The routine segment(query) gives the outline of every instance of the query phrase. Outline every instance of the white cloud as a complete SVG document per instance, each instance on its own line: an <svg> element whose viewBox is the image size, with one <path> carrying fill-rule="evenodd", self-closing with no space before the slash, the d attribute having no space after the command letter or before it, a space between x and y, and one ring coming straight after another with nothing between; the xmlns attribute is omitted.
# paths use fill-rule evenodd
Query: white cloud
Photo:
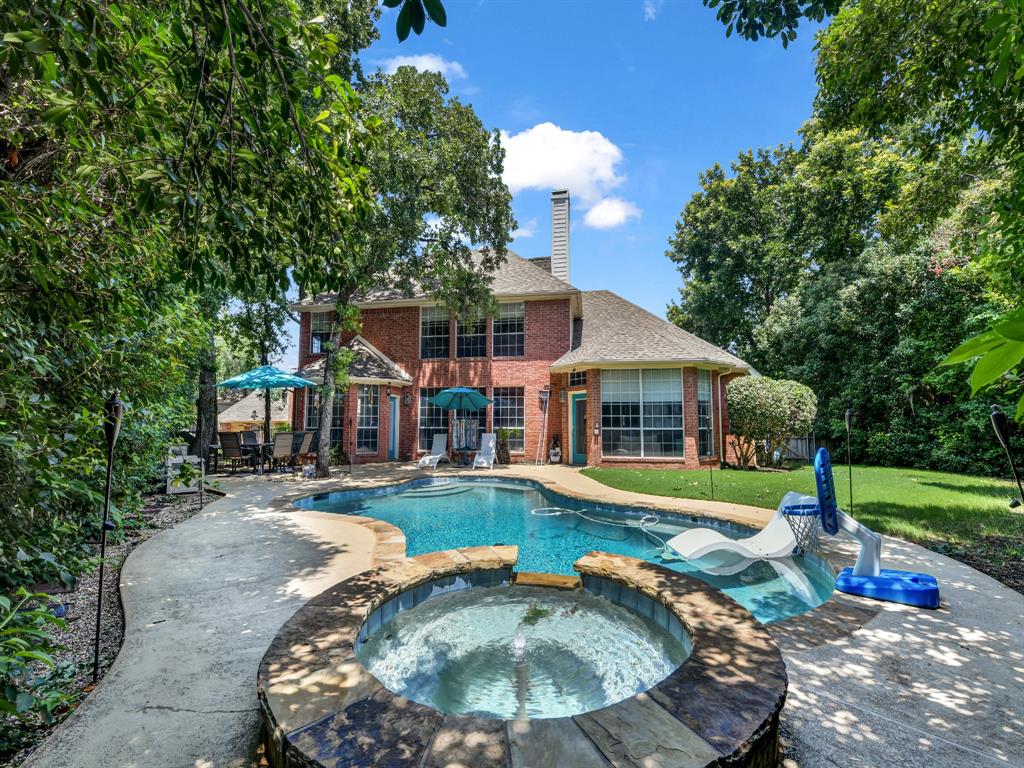
<svg viewBox="0 0 1024 768"><path fill-rule="evenodd" d="M631 219L641 217L641 210L632 203L617 197L609 197L600 201L587 211L584 218L584 225L598 229L608 229L621 226Z"/></svg>
<svg viewBox="0 0 1024 768"><path fill-rule="evenodd" d="M467 78L467 73L459 62L445 59L441 56L436 54L422 54L418 55L404 55L381 60L377 62L386 74L394 74L400 66L410 66L420 71L438 72L450 80Z"/></svg>
<svg viewBox="0 0 1024 768"><path fill-rule="evenodd" d="M550 122L544 122L515 134L501 131L501 141L506 153L503 178L513 195L525 189L548 190L558 188L568 188L573 197L585 207L592 205L625 180L617 169L623 159L622 151L599 132L566 130Z"/></svg>
<svg viewBox="0 0 1024 768"><path fill-rule="evenodd" d="M663 4L663 0L644 0L643 5L643 10L644 20L648 22L655 20Z"/></svg>
<svg viewBox="0 0 1024 768"><path fill-rule="evenodd" d="M519 227L511 233L512 240L528 238L533 236L536 230L538 223L538 219L534 218L527 221L525 225Z"/></svg>

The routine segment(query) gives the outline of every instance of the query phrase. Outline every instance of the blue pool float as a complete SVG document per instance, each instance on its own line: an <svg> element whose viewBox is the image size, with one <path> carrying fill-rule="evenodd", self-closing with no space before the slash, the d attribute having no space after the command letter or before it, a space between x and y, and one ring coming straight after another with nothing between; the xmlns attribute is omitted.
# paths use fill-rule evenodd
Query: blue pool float
<svg viewBox="0 0 1024 768"><path fill-rule="evenodd" d="M906 571L880 568L881 537L838 508L829 453L826 448L819 448L815 458L815 474L822 529L830 535L835 535L841 530L861 542L861 551L854 567L842 569L836 580L835 588L844 593L935 610L940 604L938 581L931 575Z"/></svg>
<svg viewBox="0 0 1024 768"><path fill-rule="evenodd" d="M844 568L837 577L835 584L836 589L842 592L880 600L894 602L922 608L934 609L939 607L940 603L938 581L931 575L900 570L880 569L878 576L855 576L852 568Z"/></svg>

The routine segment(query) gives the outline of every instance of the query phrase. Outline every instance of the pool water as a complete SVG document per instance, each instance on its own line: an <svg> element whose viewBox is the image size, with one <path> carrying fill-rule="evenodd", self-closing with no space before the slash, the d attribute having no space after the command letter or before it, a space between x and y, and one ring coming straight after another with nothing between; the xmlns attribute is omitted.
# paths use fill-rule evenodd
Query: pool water
<svg viewBox="0 0 1024 768"><path fill-rule="evenodd" d="M556 494L527 482L464 479L428 480L385 489L337 492L307 497L296 502L297 507L376 518L398 526L406 535L408 555L469 546L505 544L519 546L518 570L573 575L573 563L588 551L597 550L639 558L692 575L721 590L752 612L760 622L768 623L797 615L823 603L832 594L833 576L828 565L816 557L804 556L768 561L706 558L692 562L664 557L663 541L699 525L696 521L663 512L657 523L642 530L639 523L650 510L594 504ZM722 526L723 533L734 538L754 533L736 526ZM534 510L557 507L554 514L534 514Z"/></svg>
<svg viewBox="0 0 1024 768"><path fill-rule="evenodd" d="M627 698L660 682L689 656L689 647L656 622L583 590L565 591L525 586L471 588L433 598L398 614L374 633L357 650L357 658L387 689L444 713L503 719L529 719L563 717L598 709Z"/></svg>

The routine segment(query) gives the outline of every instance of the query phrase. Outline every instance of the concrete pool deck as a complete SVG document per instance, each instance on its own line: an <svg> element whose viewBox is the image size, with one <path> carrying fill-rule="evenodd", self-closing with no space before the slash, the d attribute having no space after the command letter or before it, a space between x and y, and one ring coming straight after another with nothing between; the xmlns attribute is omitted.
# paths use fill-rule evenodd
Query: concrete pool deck
<svg viewBox="0 0 1024 768"><path fill-rule="evenodd" d="M316 481L281 475L224 477L218 481L228 495L211 503L199 514L140 545L127 559L120 578L126 625L123 649L99 686L24 764L30 768L92 766L230 768L254 765L259 722L254 681L261 656L282 624L306 601L330 585L372 566L377 535L373 526L330 514L289 509L282 496L392 483L424 474L406 465L356 466L354 481L343 475ZM1018 766L1024 763L1024 597L965 565L915 545L885 537L882 555L887 566L930 572L939 578L944 605L934 612L881 603L861 627L855 613L847 630L820 644L801 642L798 634L779 638L791 683L782 718L783 736L791 766ZM494 476L532 478L571 495L762 525L771 511L729 504L647 496L610 489L568 467L496 467ZM376 554L394 556L403 545L390 540Z"/></svg>

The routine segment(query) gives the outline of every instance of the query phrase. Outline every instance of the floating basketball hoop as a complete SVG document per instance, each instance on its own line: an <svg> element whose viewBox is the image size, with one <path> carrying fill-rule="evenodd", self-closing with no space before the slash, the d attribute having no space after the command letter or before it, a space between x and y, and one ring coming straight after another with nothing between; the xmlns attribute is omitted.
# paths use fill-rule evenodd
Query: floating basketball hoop
<svg viewBox="0 0 1024 768"><path fill-rule="evenodd" d="M820 511L818 504L798 504L784 507L781 512L793 531L796 544L795 553L800 554L818 552L819 546Z"/></svg>

